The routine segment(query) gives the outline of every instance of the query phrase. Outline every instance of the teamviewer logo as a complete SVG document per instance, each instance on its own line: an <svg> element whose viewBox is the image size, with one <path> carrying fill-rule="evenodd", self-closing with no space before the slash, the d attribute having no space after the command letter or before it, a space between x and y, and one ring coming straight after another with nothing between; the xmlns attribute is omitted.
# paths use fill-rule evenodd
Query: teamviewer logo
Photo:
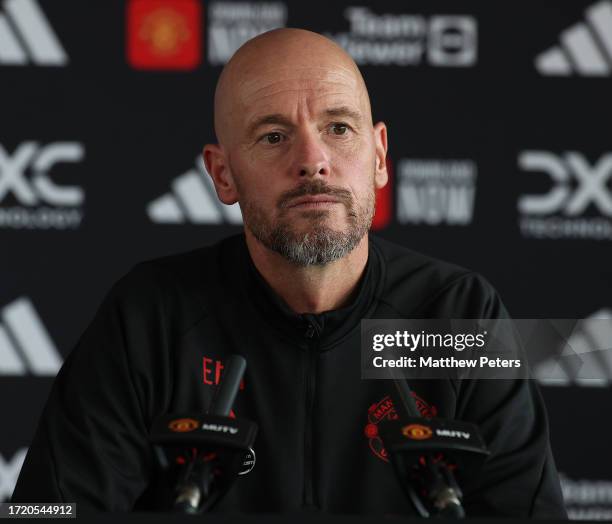
<svg viewBox="0 0 612 524"><path fill-rule="evenodd" d="M55 376L61 367L62 361L58 351L30 300L26 298L20 298L9 304L0 310L0 376L4 375L23 376L29 373L40 376Z"/></svg>
<svg viewBox="0 0 612 524"><path fill-rule="evenodd" d="M586 23L582 22L576 24L563 31L560 36L561 45L552 47L536 57L535 62L536 69L544 76L568 76L575 74L582 76L600 77L612 75L612 1L606 0L590 6L586 11Z"/></svg>
<svg viewBox="0 0 612 524"><path fill-rule="evenodd" d="M1 10L0 15L0 65L22 66L31 63L41 66L65 66L68 62L67 55L55 33L35 0L6 0L0 3Z"/></svg>
<svg viewBox="0 0 612 524"><path fill-rule="evenodd" d="M238 203L230 206L225 205L218 200L213 183L202 162L201 158L197 157L195 167L173 180L171 184L171 191L153 200L147 207L147 213L152 222L164 224L181 224L185 223L200 224L227 224L242 225L242 217Z"/></svg>

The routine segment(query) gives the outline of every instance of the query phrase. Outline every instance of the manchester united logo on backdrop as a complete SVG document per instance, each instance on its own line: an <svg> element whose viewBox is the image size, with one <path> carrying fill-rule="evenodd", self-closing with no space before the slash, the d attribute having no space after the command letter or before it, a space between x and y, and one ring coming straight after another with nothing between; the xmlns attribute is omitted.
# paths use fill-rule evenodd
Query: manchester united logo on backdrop
<svg viewBox="0 0 612 524"><path fill-rule="evenodd" d="M370 449L377 457L386 462L389 461L387 452L379 435L378 430L378 424L384 420L396 420L398 416L390 396L386 396L377 403L371 405L368 411L368 422L364 430L365 435L368 439ZM413 392L411 392L421 416L427 418L431 418L437 416L437 408L429 404ZM425 432L416 431L415 434L425 434Z"/></svg>
<svg viewBox="0 0 612 524"><path fill-rule="evenodd" d="M180 70L192 70L201 62L201 4L195 0L131 0L127 7L127 52L128 62L136 69L161 70L167 69Z"/></svg>

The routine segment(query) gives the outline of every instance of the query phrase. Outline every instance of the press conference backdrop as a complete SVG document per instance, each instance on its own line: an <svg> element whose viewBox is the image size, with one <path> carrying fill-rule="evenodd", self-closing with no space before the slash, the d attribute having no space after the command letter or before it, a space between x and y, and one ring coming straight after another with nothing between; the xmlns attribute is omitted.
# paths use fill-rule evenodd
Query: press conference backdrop
<svg viewBox="0 0 612 524"><path fill-rule="evenodd" d="M0 500L10 496L38 417L56 373L112 283L138 261L202 246L242 230L239 208L221 205L198 158L203 144L213 141L213 92L222 66L243 42L262 31L284 26L303 27L328 35L346 49L359 64L369 88L375 118L388 124L390 183L379 195L374 228L379 236L481 272L497 287L514 318L579 318L612 317L612 0L560 2L553 1L488 3L428 1L354 3L344 0L315 7L307 2L250 2L183 0L140 0L83 2L78 0L0 0ZM603 355L600 380L587 384L568 380L542 385L551 420L552 440L570 514L576 519L612 517L611 395L612 363ZM612 336L612 319L606 333L580 333L581 343Z"/></svg>

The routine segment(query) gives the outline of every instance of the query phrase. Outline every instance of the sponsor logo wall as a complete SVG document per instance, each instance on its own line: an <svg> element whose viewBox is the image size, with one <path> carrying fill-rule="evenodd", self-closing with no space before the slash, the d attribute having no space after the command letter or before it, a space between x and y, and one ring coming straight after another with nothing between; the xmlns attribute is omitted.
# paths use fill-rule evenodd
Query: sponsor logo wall
<svg viewBox="0 0 612 524"><path fill-rule="evenodd" d="M242 230L240 207L221 205L199 155L203 144L214 139L212 103L216 78L235 50L249 38L276 27L304 27L326 34L351 54L361 68L369 88L375 120L385 120L389 130L389 185L378 193L374 232L407 247L480 271L499 291L510 312L517 318L609 318L611 314L612 254L612 105L612 0L563 3L546 0L532 4L476 5L446 1L335 2L322 11L298 1L125 0L85 7L76 0L0 0L0 81L3 106L0 133L0 412L15 421L10 432L0 432L0 500L10 496L37 418L54 377L112 283L140 260L195 248ZM611 518L612 459L578 459L574 427L593 427L588 445L593 457L608 457L612 427L596 408L611 402L612 360L602 351L599 378L588 381L575 380L566 368L557 366L558 380L541 380L556 362L533 363L550 412L552 440L572 518ZM568 343L579 353L601 345L612 331L605 323L588 324ZM568 408L576 415L567 421Z"/></svg>
<svg viewBox="0 0 612 524"><path fill-rule="evenodd" d="M605 153L592 164L581 152L570 151L557 154L547 151L524 151L519 154L518 161L520 170L530 173L541 173L548 176L551 183L550 189L547 193L522 195L518 201L521 233L527 237L612 239L612 193L609 182L612 178L612 153Z"/></svg>
<svg viewBox="0 0 612 524"><path fill-rule="evenodd" d="M473 16L463 15L439 15L427 16L420 14L377 12L372 8L361 6L349 6L344 9L344 16L350 26L348 32L330 33L326 34L347 50L359 65L382 65L413 66L425 63L433 66L448 67L469 67L477 62L477 22Z"/></svg>
<svg viewBox="0 0 612 524"><path fill-rule="evenodd" d="M27 452L27 448L22 448L11 457L6 459L0 453L0 499L4 500L10 498Z"/></svg>
<svg viewBox="0 0 612 524"><path fill-rule="evenodd" d="M174 179L170 185L171 191L153 200L147 207L147 214L152 222L163 224L178 224L188 222L194 224L242 224L242 217L238 203L228 206L218 200L213 183L203 163L202 158L198 157L195 161L195 167Z"/></svg>
<svg viewBox="0 0 612 524"><path fill-rule="evenodd" d="M560 33L560 45L555 45L536 57L535 62L536 67L542 75L555 76L568 76L572 75L593 76L610 76L612 72L612 14L612 2L606 0L589 6L586 10L585 20L575 24Z"/></svg>
<svg viewBox="0 0 612 524"><path fill-rule="evenodd" d="M270 30L286 26L289 5L281 2L218 2L210 2L208 14L209 18L208 33L208 63L214 66L224 65L230 59L233 54L243 43L257 35Z"/></svg>
<svg viewBox="0 0 612 524"><path fill-rule="evenodd" d="M472 221L476 188L476 181L477 169L473 161L467 160L402 159L398 165L397 210L397 219L399 224L420 224L437 225L441 224L456 225L469 225Z"/></svg>
<svg viewBox="0 0 612 524"><path fill-rule="evenodd" d="M29 374L41 376L55 376L61 367L62 360L58 351L45 328L31 301L27 298L22 297L2 308L1 313L2 325L0 325L0 375L10 375L23 376Z"/></svg>
<svg viewBox="0 0 612 524"><path fill-rule="evenodd" d="M0 65L7 65L22 66L31 64L41 66L65 66L68 62L68 57L61 43L45 15L35 0L4 0L0 5Z"/></svg>
<svg viewBox="0 0 612 524"><path fill-rule="evenodd" d="M0 228L57 229L74 229L79 227L83 217L82 207L84 200L84 190L78 186L61 185L53 180L62 167L55 168L56 164L81 162L85 154L84 145L76 142L58 142L44 145L33 141L27 141L18 145L14 152L9 152L0 143Z"/></svg>

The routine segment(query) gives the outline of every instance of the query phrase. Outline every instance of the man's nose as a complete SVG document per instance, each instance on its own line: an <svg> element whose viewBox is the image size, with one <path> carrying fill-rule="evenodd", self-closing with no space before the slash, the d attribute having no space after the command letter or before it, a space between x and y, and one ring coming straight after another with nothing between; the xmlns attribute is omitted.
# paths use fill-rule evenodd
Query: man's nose
<svg viewBox="0 0 612 524"><path fill-rule="evenodd" d="M306 130L300 133L296 145L295 155L296 164L294 169L300 177L306 177L311 178L317 175L329 176L330 172L330 161L327 149L318 132L314 130Z"/></svg>

